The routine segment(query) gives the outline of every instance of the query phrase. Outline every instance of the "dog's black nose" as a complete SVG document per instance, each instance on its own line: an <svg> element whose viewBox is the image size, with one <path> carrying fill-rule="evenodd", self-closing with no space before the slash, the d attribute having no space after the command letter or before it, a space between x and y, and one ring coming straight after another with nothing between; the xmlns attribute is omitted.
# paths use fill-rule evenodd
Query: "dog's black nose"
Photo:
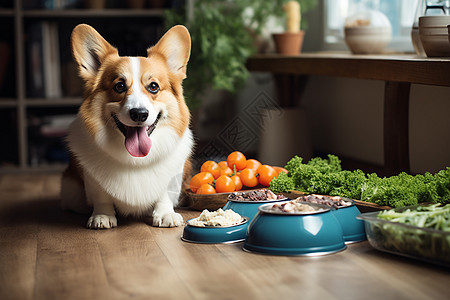
<svg viewBox="0 0 450 300"><path fill-rule="evenodd" d="M149 113L147 109L143 108L134 108L130 110L130 117L133 121L138 122L142 122L146 121L147 118Z"/></svg>

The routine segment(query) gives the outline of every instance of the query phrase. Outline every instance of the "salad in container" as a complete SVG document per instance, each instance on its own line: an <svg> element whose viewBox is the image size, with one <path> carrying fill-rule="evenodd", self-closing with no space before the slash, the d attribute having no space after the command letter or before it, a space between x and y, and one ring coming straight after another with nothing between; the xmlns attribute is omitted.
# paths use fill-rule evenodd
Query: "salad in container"
<svg viewBox="0 0 450 300"><path fill-rule="evenodd" d="M448 267L450 267L450 204L445 205L437 204L425 204L394 209L377 212L363 213L357 217L365 222L365 228L368 240L373 247L379 250L426 261Z"/></svg>

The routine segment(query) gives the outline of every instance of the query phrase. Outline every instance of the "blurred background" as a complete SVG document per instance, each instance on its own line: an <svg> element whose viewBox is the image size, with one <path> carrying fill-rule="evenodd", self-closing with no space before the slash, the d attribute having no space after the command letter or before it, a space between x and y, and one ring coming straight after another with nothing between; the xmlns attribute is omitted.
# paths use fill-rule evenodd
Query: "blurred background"
<svg viewBox="0 0 450 300"><path fill-rule="evenodd" d="M108 41L119 49L120 55L145 55L147 47L153 45L173 24L185 24L191 32L193 45L185 87L186 99L193 115L192 126L196 139L195 157L200 161L206 159L220 159L233 150L244 152L248 158L259 158L265 163L283 165L294 153L305 158L331 153L348 160L361 162L368 166L382 166L384 161L383 152L383 113L384 82L310 75L301 85L301 99L289 107L280 105L273 76L268 73L249 72L244 65L249 56L259 53L274 53L275 49L271 35L284 30L283 0L270 1L256 0L228 1L222 0L101 0L0 0L0 135L2 140L0 150L0 172L17 172L62 170L69 160L63 137L82 100L82 83L79 78L70 52L70 33L78 23L87 23L97 29ZM300 0L302 15L301 27L305 34L301 53L324 51L350 53L344 39L344 25L347 18L363 11L377 11L386 16L392 29L392 36L385 51L389 54L414 54L411 32L420 0ZM450 117L450 87L412 85L410 93L409 120L410 165L412 173L436 172L450 165ZM445 6L448 1L434 1Z"/></svg>

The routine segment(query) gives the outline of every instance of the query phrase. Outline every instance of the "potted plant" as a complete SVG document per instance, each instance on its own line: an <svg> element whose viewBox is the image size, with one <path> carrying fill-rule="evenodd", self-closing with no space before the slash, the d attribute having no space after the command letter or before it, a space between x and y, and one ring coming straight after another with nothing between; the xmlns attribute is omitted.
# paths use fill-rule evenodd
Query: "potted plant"
<svg viewBox="0 0 450 300"><path fill-rule="evenodd" d="M281 54L288 54L288 55L300 53L302 47L304 35L304 31L300 29L301 19L301 7L299 2L293 0L289 1L283 5L283 9L286 15L286 31L282 33L273 33L273 39L274 39L277 52Z"/></svg>
<svg viewBox="0 0 450 300"><path fill-rule="evenodd" d="M183 24L187 26L191 34L192 40L191 56L188 71L188 77L184 84L186 99L191 108L197 106L201 95L205 89L210 87L215 90L224 90L230 92L237 92L246 81L249 75L245 65L249 56L256 52L255 36L259 34L269 18L274 17L281 19L286 15L282 7L289 0L274 0L270 1L252 0L194 0L191 11L187 13L185 6L167 10L165 14L166 26L170 27L176 24ZM314 7L318 0L295 0L301 4L303 13ZM303 29L306 20L301 19Z"/></svg>

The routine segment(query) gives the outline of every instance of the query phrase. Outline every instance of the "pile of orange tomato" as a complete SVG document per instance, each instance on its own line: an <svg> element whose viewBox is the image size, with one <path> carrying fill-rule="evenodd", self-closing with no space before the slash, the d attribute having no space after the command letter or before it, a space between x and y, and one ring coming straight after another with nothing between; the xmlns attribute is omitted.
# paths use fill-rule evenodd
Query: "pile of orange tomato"
<svg viewBox="0 0 450 300"><path fill-rule="evenodd" d="M277 177L280 172L288 172L285 168L278 167L262 164L257 159L247 159L244 154L238 151L235 151L229 154L226 161L217 162L210 160L204 162L201 167L200 172L194 175L190 181L189 187L192 192L198 194L209 194L229 192L239 191L245 187L250 188L256 187L257 185L268 186L273 178Z"/></svg>

